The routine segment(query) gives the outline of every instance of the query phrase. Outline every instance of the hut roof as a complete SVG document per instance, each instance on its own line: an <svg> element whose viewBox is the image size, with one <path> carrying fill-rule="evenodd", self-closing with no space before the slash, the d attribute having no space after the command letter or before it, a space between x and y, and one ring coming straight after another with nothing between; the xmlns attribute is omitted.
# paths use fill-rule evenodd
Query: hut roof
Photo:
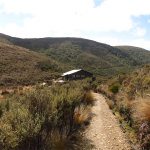
<svg viewBox="0 0 150 150"><path fill-rule="evenodd" d="M81 70L83 69L79 69L77 70L72 70L62 74L61 76L64 76L72 74Z"/></svg>

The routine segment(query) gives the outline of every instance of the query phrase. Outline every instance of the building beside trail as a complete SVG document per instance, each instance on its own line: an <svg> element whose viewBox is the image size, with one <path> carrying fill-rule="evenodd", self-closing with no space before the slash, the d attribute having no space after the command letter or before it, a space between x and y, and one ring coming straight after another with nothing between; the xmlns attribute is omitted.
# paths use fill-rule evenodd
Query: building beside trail
<svg viewBox="0 0 150 150"><path fill-rule="evenodd" d="M61 79L65 81L78 80L83 79L89 77L93 77L93 74L84 70L80 69L76 70L72 70L68 72L64 73L60 76L63 78Z"/></svg>

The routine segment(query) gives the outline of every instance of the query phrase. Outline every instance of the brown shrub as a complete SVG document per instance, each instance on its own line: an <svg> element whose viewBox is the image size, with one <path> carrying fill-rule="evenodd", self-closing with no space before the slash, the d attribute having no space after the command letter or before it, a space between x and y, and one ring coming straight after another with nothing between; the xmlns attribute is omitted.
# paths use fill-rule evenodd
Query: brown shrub
<svg viewBox="0 0 150 150"><path fill-rule="evenodd" d="M93 104L94 100L94 97L91 91L89 93L88 91L85 98L85 102L88 104Z"/></svg>

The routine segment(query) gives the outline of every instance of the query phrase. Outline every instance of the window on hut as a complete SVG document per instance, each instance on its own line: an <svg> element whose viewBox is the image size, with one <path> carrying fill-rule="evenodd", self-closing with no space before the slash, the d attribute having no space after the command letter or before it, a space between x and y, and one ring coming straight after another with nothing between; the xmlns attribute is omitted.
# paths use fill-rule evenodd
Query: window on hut
<svg viewBox="0 0 150 150"><path fill-rule="evenodd" d="M80 75L76 75L76 77L80 77Z"/></svg>
<svg viewBox="0 0 150 150"><path fill-rule="evenodd" d="M72 75L73 78L75 78L75 75Z"/></svg>
<svg viewBox="0 0 150 150"><path fill-rule="evenodd" d="M85 75L81 75L81 77L85 77Z"/></svg>

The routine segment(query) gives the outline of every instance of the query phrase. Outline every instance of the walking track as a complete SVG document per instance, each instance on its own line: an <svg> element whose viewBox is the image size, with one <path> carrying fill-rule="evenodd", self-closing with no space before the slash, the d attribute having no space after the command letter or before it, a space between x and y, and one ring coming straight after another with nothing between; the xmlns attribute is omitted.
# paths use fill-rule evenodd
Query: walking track
<svg viewBox="0 0 150 150"><path fill-rule="evenodd" d="M125 139L125 135L121 129L118 122L112 112L109 108L104 97L101 94L93 93L94 97L96 100L94 105L92 108L92 116L93 116L90 122L90 124L82 134L82 139L77 142L74 145L73 149L74 149L83 150L81 149L90 150L131 150L130 144L128 143L126 137Z"/></svg>

